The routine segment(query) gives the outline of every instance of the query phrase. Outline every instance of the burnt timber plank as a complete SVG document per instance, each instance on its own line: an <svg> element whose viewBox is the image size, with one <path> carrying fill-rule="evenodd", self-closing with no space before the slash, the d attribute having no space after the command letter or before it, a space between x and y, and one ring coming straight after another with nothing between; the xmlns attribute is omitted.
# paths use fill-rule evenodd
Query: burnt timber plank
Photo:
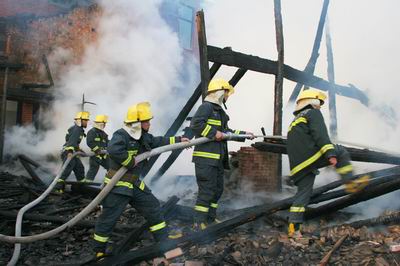
<svg viewBox="0 0 400 266"><path fill-rule="evenodd" d="M400 157L393 155L381 152L374 151L365 149L360 149L348 147L344 146L351 155L351 160L354 161L381 163L389 164L400 165ZM275 153L287 154L286 145L279 143L258 142L251 145L259 150L272 152Z"/></svg>
<svg viewBox="0 0 400 266"><path fill-rule="evenodd" d="M219 224L213 225L200 232L196 232L176 240L167 240L162 243L157 243L153 245L119 255L118 258L117 264L129 262L132 263L138 263L144 260L148 260L161 255L167 251L176 248L176 247L187 248L195 244L210 242L223 236L233 229L246 223L251 222L265 215L271 214L277 211L289 208L294 199L292 197L268 205L264 205L256 209L237 216L229 220L223 222ZM389 192L396 190L400 188L400 175L397 175L394 181L372 186L368 186L362 191L349 196L352 200L351 202L340 202L340 205L335 205L336 208L341 207L346 207L352 204L371 199ZM98 261L97 265L106 265Z"/></svg>
<svg viewBox="0 0 400 266"><path fill-rule="evenodd" d="M276 75L277 73L278 65L276 61L258 57L258 56L249 55L234 51L229 48L221 48L209 45L208 46L208 57L210 62L218 63L263 73ZM327 91L330 89L331 85L328 81L313 75L284 64L284 78L312 87L322 90ZM333 84L338 95L344 96L358 100L364 105L369 106L369 98L363 91L353 86L344 86L336 84Z"/></svg>
<svg viewBox="0 0 400 266"><path fill-rule="evenodd" d="M321 12L316 34L314 41L311 55L307 64L304 70L305 73L313 74L314 72L316 63L319 56L319 52L322 36L326 18L327 13L329 4L329 0L324 0L323 6ZM304 85L301 83L297 83L295 87L292 92L291 96L289 98L289 102L294 102L300 92L301 88Z"/></svg>

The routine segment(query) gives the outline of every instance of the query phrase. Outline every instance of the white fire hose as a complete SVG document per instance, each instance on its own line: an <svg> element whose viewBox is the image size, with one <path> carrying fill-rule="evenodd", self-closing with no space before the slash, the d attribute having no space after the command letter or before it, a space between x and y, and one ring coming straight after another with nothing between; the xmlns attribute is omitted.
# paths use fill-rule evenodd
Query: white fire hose
<svg viewBox="0 0 400 266"><path fill-rule="evenodd" d="M54 188L60 178L62 174L73 158L79 155L84 157L89 156L93 156L94 153L87 154L80 151L73 153L71 157L67 157L67 160L63 164L61 168L56 176L47 189L37 198L33 201L21 208L18 213L17 216L15 228L15 237L20 237L22 229L22 220L24 213L38 204L47 197ZM13 255L11 259L8 264L8 266L12 266L16 264L19 258L21 247L21 243L15 243Z"/></svg>
<svg viewBox="0 0 400 266"><path fill-rule="evenodd" d="M80 212L74 217L67 222L49 231L35 235L21 237L21 229L23 214L28 210L36 205L44 199L53 189L61 175L74 156L80 155L83 156L91 156L94 154L86 154L82 152L77 152L65 161L59 173L42 195L21 209L18 214L16 223L15 236L11 236L0 234L0 242L16 243L13 256L8 265L15 265L19 258L21 243L29 243L50 238L65 230L65 229L73 227L76 223L85 217L104 199L114 186L126 172L128 169L124 167L121 167L93 200ZM141 154L135 157L135 164L137 164L144 160L156 155L173 150L182 149L193 146L202 144L214 140L205 137L201 137L187 142L182 142L170 145L163 146ZM252 135L243 135L229 134L224 134L223 140L231 140L256 137ZM263 138L268 137L274 137L272 136L262 136Z"/></svg>

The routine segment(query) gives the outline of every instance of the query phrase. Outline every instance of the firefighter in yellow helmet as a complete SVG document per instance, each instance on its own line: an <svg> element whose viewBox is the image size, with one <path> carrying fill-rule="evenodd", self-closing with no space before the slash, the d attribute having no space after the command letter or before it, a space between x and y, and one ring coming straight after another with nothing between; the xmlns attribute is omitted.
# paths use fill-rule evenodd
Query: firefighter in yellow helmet
<svg viewBox="0 0 400 266"><path fill-rule="evenodd" d="M107 170L109 169L109 161L108 156L106 152L109 140L108 135L104 130L105 127L108 121L108 116L102 114L95 117L93 128L88 131L86 139L88 147L97 155L90 157L89 162L89 169L86 175L85 181L93 181L99 169L100 165Z"/></svg>
<svg viewBox="0 0 400 266"><path fill-rule="evenodd" d="M223 193L224 185L224 169L229 169L227 141L222 140L224 133L230 132L237 134L253 134L249 132L237 130L233 130L228 127L229 116L223 110L222 106L229 96L233 94L234 89L230 83L222 79L214 79L209 82L207 95L195 114L192 119L190 126L196 137L205 137L216 140L211 142L199 145L194 148L193 156L192 160L195 165L195 171L198 188L198 193L197 200L194 207L195 212L194 223L194 230L200 230L205 229L209 223L217 222L217 214L218 202Z"/></svg>
<svg viewBox="0 0 400 266"><path fill-rule="evenodd" d="M89 119L89 112L86 111L82 111L77 113L74 119L74 125L69 128L65 137L66 142L63 147L61 154L62 161L65 162L67 158L71 157L73 153L79 151L80 149L79 145L85 135L84 130L87 126ZM73 170L78 181L83 181L85 178L85 172L84 167L79 157L74 157L61 175L55 188L58 192L63 193L65 186L65 181Z"/></svg>
<svg viewBox="0 0 400 266"><path fill-rule="evenodd" d="M313 89L305 88L299 95L296 104L294 115L295 117L288 128L287 139L287 149L291 171L290 175L293 182L299 188L294 200L290 209L288 235L296 238L301 237L301 225L303 222L305 209L309 202L311 195L316 175L320 172L317 169L330 165L336 168L336 172L340 175L345 184L346 190L350 193L356 192L360 190L368 183L369 177L365 176L357 180L353 180L353 168L350 160L350 156L346 149L340 145L334 145L331 141L320 109L326 99L326 94L321 91Z"/></svg>
<svg viewBox="0 0 400 266"><path fill-rule="evenodd" d="M161 241L170 236L168 230L167 225L161 212L160 205L158 200L144 182L140 179L142 171L147 161L135 163L135 157L154 148L183 141L188 141L188 139L180 136L175 137L155 137L148 132L150 128L150 121L153 117L149 102L143 102L129 107L129 108L122 128L114 132L107 149L110 159L110 168L106 175L104 183L107 184L121 166L128 168L126 173L114 187L103 202L103 210L96 223L94 237L94 247L97 257L101 257L105 255L106 245L112 233L114 226L128 203L136 209L141 214L145 217L149 225L149 230L157 241Z"/></svg>

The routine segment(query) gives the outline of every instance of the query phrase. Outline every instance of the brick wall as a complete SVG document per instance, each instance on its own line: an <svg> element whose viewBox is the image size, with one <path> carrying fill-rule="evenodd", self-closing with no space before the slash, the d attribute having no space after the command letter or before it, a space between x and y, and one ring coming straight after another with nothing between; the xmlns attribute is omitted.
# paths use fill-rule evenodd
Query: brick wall
<svg viewBox="0 0 400 266"><path fill-rule="evenodd" d="M9 22L8 27L8 31L11 35L11 53L10 57L14 61L25 64L27 67L10 75L9 84L10 87L18 87L22 83L49 83L42 60L42 55L46 55L49 60L50 69L56 84L60 74L70 65L79 63L82 59L87 45L96 41L98 36L96 29L102 13L101 9L96 5L89 7L74 8L71 12L51 17L38 18L20 21L17 23ZM68 52L68 57L63 58L61 63L58 59L57 68L51 57L61 49Z"/></svg>
<svg viewBox="0 0 400 266"><path fill-rule="evenodd" d="M238 151L239 169L239 174L241 177L242 182L248 182L252 184L255 191L280 191L281 185L280 177L277 176L277 170L278 154L260 151L252 147L243 147Z"/></svg>
<svg viewBox="0 0 400 266"><path fill-rule="evenodd" d="M23 125L27 124L31 124L33 121L33 104L31 103L23 102L21 108L21 122Z"/></svg>

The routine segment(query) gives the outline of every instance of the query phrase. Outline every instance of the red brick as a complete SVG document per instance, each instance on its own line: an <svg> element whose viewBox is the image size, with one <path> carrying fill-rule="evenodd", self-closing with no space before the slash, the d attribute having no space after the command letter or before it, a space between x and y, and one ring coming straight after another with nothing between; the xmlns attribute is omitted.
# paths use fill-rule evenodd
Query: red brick
<svg viewBox="0 0 400 266"><path fill-rule="evenodd" d="M277 176L277 171L278 155L276 154L259 151L252 147L243 147L238 151L239 167L239 173L243 181L250 181L256 191L280 191L281 187L280 177Z"/></svg>

